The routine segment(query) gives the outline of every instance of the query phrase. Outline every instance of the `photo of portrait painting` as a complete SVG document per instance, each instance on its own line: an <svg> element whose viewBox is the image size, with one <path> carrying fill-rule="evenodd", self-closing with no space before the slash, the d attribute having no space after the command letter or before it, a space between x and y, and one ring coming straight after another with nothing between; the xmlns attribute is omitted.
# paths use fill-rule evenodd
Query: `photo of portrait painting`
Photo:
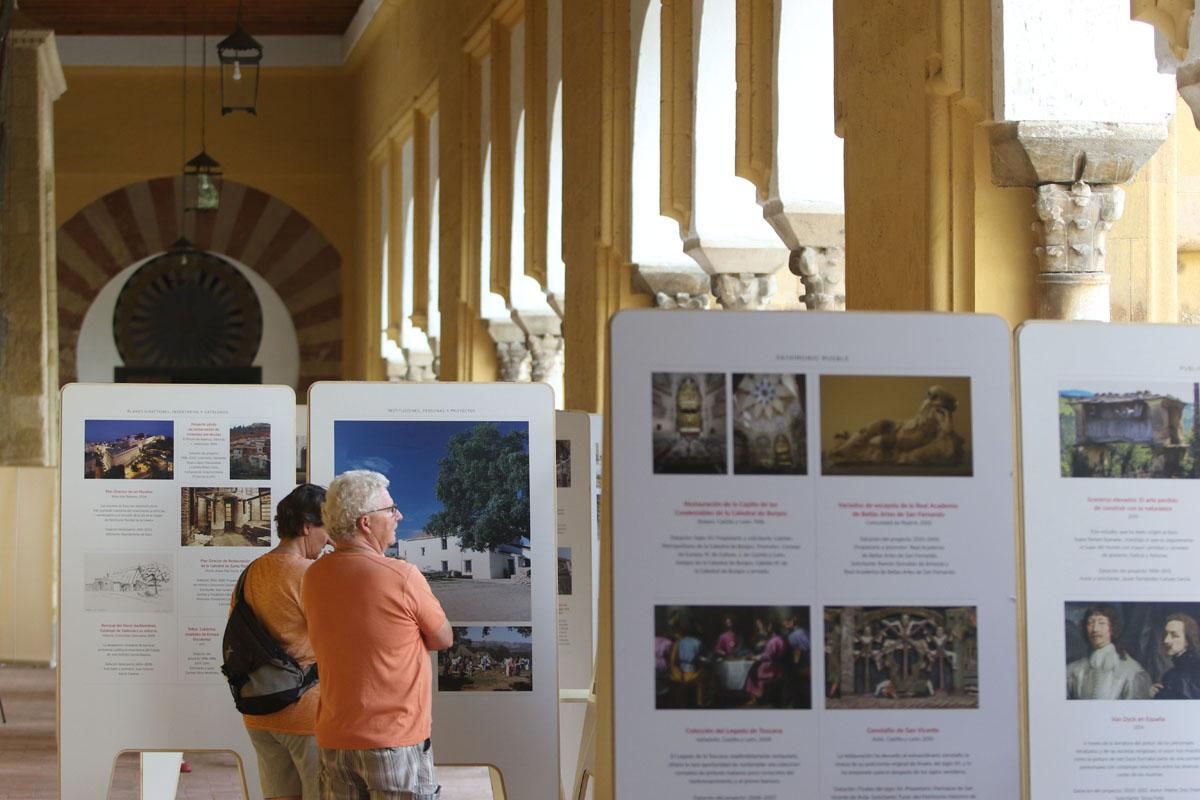
<svg viewBox="0 0 1200 800"><path fill-rule="evenodd" d="M807 471L807 453L805 376L788 374L736 374L732 375L733 429L733 474L759 475L770 474L804 475Z"/></svg>
<svg viewBox="0 0 1200 800"><path fill-rule="evenodd" d="M1066 694L1068 700L1143 700L1200 699L1200 601L1120 602L1093 601L1064 603Z"/></svg>
<svg viewBox="0 0 1200 800"><path fill-rule="evenodd" d="M976 708L979 704L977 619L976 607L880 606L843 606L824 608L826 709L900 708L949 709Z"/></svg>
<svg viewBox="0 0 1200 800"><path fill-rule="evenodd" d="M654 474L727 474L726 445L727 429L726 406L726 375L717 373L652 373L653 470Z"/></svg>
<svg viewBox="0 0 1200 800"><path fill-rule="evenodd" d="M973 475L972 444L971 386L969 377L933 376L824 375L819 378L822 475L960 477Z"/></svg>
<svg viewBox="0 0 1200 800"><path fill-rule="evenodd" d="M808 606L655 606L654 652L656 709L811 709L811 645Z"/></svg>
<svg viewBox="0 0 1200 800"><path fill-rule="evenodd" d="M1117 383L1102 381L1076 381L1058 391L1061 475L1070 478L1200 478L1200 462L1195 413L1200 387L1198 383Z"/></svg>

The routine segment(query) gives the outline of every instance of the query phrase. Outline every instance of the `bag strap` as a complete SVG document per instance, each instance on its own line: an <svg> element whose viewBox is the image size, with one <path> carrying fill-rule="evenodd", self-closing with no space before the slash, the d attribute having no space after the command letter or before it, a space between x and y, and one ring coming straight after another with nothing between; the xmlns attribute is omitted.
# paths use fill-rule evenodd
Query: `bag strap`
<svg viewBox="0 0 1200 800"><path fill-rule="evenodd" d="M249 606L244 594L244 586L250 567L254 564L251 561L243 571L240 576L236 586L236 591L237 595L236 600L237 604L244 604ZM253 612L252 608L249 609Z"/></svg>

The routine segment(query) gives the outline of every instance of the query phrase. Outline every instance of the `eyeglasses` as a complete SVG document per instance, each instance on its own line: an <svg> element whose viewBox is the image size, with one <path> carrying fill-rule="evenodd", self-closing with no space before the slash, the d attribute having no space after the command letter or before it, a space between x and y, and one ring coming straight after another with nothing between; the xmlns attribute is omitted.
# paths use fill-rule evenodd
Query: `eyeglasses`
<svg viewBox="0 0 1200 800"><path fill-rule="evenodd" d="M401 515L401 513L395 504L365 512L359 516L365 516L374 513L383 512L387 512L390 514Z"/></svg>

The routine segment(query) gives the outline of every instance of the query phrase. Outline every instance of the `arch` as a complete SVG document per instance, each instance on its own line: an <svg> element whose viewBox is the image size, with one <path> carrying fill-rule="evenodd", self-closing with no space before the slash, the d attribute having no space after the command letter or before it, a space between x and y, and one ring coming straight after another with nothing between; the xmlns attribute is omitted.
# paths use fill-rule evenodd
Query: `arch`
<svg viewBox="0 0 1200 800"><path fill-rule="evenodd" d="M282 201L255 188L229 180L222 180L219 211L191 216L180 231L181 179L174 175L127 185L92 202L66 221L57 231L58 322L60 379L63 384L77 379L76 358L79 334L86 311L107 282L131 264L166 250L184 232L197 248L227 256L259 274L281 297L293 321L300 347L300 374L296 390L302 397L312 382L340 378L342 353L341 302L341 254L307 218Z"/></svg>

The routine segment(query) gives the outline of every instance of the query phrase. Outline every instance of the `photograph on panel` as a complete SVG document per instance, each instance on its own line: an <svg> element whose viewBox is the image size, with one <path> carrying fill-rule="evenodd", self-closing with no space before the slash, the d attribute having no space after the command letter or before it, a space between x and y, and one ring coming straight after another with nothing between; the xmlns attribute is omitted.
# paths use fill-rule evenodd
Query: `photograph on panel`
<svg viewBox="0 0 1200 800"><path fill-rule="evenodd" d="M127 553L84 553L84 610L116 613L137 612L152 612L165 613L174 611L171 558L165 554Z"/></svg>
<svg viewBox="0 0 1200 800"><path fill-rule="evenodd" d="M1187 382L1170 383L1142 382L1075 381L1058 391L1058 409L1060 425L1060 462L1062 477L1131 478L1200 478L1200 439L1197 435L1195 410L1200 394L1200 384Z"/></svg>
<svg viewBox="0 0 1200 800"><path fill-rule="evenodd" d="M214 547L271 547L272 512L271 491L269 487L183 487L181 491L181 545L185 547L203 546Z"/></svg>
<svg viewBox="0 0 1200 800"><path fill-rule="evenodd" d="M1200 601L1159 601L1155 602L1066 602L1064 614L1066 648L1066 694L1068 700L1133 700L1200 699Z"/></svg>
<svg viewBox="0 0 1200 800"><path fill-rule="evenodd" d="M823 475L957 477L973 475L972 447L971 385L969 377L929 376L825 375L820 377L820 417L822 468Z"/></svg>
<svg viewBox="0 0 1200 800"><path fill-rule="evenodd" d="M572 551L570 547L558 547L558 589L557 593L561 596L568 596L573 594L572 581Z"/></svg>
<svg viewBox="0 0 1200 800"><path fill-rule="evenodd" d="M307 482L307 466L308 444L307 429L297 430L295 439L296 455L296 471L295 480L297 484L303 483Z"/></svg>
<svg viewBox="0 0 1200 800"><path fill-rule="evenodd" d="M265 422L230 427L229 440L230 480L269 480L271 475L271 425Z"/></svg>
<svg viewBox="0 0 1200 800"><path fill-rule="evenodd" d="M736 374L732 375L733 399L733 470L735 474L758 475L807 475L807 450L805 376L789 374Z"/></svg>
<svg viewBox="0 0 1200 800"><path fill-rule="evenodd" d="M133 419L129 420L109 420L89 419L84 421L85 457L84 479L150 479L169 480L174 478L174 421Z"/></svg>
<svg viewBox="0 0 1200 800"><path fill-rule="evenodd" d="M556 458L555 462L556 488L571 488L571 441L560 439L556 441Z"/></svg>
<svg viewBox="0 0 1200 800"><path fill-rule="evenodd" d="M656 709L811 709L811 645L808 606L662 605L655 607L654 652Z"/></svg>
<svg viewBox="0 0 1200 800"><path fill-rule="evenodd" d="M826 709L948 709L975 708L979 706L977 612L974 606L833 606L824 608Z"/></svg>
<svg viewBox="0 0 1200 800"><path fill-rule="evenodd" d="M533 661L532 628L527 626L465 626L453 628L454 641L451 647L437 653L437 690L444 692L528 692L533 690Z"/></svg>
<svg viewBox="0 0 1200 800"><path fill-rule="evenodd" d="M726 375L718 373L652 373L653 470L654 474L727 474L727 446Z"/></svg>
<svg viewBox="0 0 1200 800"><path fill-rule="evenodd" d="M531 575L529 445L528 423L523 421L491 422L467 421L338 421L334 422L334 469L337 474L354 469L369 469L382 473L391 481L388 490L402 516L397 526L397 541L385 554L406 560L421 570L452 623L496 619L520 621L531 620Z"/></svg>

